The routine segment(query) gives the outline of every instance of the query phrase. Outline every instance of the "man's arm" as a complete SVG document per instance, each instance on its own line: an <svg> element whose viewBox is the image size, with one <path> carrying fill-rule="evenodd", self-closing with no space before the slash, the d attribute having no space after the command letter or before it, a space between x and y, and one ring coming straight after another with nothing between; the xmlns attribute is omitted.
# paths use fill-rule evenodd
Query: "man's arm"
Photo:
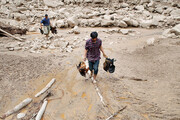
<svg viewBox="0 0 180 120"><path fill-rule="evenodd" d="M104 57L107 58L108 58L105 53L101 44L100 49L102 52Z"/></svg>
<svg viewBox="0 0 180 120"><path fill-rule="evenodd" d="M85 48L84 56L83 60L85 61L87 56L87 50Z"/></svg>

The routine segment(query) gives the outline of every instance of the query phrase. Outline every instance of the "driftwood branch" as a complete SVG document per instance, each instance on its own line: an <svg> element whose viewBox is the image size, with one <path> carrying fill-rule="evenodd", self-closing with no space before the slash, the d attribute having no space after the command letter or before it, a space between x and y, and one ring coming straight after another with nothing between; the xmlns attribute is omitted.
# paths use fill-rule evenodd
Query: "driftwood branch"
<svg viewBox="0 0 180 120"><path fill-rule="evenodd" d="M120 109L116 112L107 118L106 120L108 120L112 119L112 118L117 116L120 112L124 110L127 106L123 107L122 109Z"/></svg>
<svg viewBox="0 0 180 120"><path fill-rule="evenodd" d="M20 110L24 107L28 105L30 102L31 104L32 99L30 98L28 98L26 99L17 105L12 109L8 111L2 116L0 118L3 119L4 119L14 113L19 111Z"/></svg>
<svg viewBox="0 0 180 120"><path fill-rule="evenodd" d="M6 34L6 35L11 37L17 40L22 41L23 41L23 39L16 37L9 33L0 28L0 31Z"/></svg>
<svg viewBox="0 0 180 120"><path fill-rule="evenodd" d="M35 95L35 97L37 97L44 93L45 92L52 86L56 79L54 78L46 85L47 86L43 88L40 92Z"/></svg>

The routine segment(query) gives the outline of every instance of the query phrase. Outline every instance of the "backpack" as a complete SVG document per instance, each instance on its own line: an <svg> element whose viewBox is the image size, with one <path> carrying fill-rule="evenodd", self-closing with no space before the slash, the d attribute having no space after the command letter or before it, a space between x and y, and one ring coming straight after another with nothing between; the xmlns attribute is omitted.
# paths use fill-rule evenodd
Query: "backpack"
<svg viewBox="0 0 180 120"><path fill-rule="evenodd" d="M103 68L106 72L113 73L115 70L114 62L115 60L114 59L106 58L105 62L103 64Z"/></svg>

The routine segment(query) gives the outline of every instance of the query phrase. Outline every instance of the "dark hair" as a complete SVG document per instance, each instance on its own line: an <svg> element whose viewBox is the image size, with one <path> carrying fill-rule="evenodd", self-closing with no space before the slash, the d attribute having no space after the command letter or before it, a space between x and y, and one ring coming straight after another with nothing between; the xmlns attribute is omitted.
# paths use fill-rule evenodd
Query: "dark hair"
<svg viewBox="0 0 180 120"><path fill-rule="evenodd" d="M93 39L98 37L98 33L96 32L92 32L90 35L91 38Z"/></svg>
<svg viewBox="0 0 180 120"><path fill-rule="evenodd" d="M48 16L48 14L45 14L45 16Z"/></svg>

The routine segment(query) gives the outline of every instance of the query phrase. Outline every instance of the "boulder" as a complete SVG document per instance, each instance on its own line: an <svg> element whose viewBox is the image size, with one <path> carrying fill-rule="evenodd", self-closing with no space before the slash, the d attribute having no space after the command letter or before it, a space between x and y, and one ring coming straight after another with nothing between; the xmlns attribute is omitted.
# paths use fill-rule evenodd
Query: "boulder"
<svg viewBox="0 0 180 120"><path fill-rule="evenodd" d="M124 28L128 26L129 25L125 24L127 23L122 20L121 20L117 22L117 26L120 27Z"/></svg>
<svg viewBox="0 0 180 120"><path fill-rule="evenodd" d="M123 21L125 21L128 26L132 26L136 27L140 25L139 24L136 20L128 18L124 18Z"/></svg>
<svg viewBox="0 0 180 120"><path fill-rule="evenodd" d="M26 3L26 1L24 0L14 0L14 4L18 7Z"/></svg>
<svg viewBox="0 0 180 120"><path fill-rule="evenodd" d="M156 38L151 38L147 39L146 43L148 44L146 45L154 45L155 39Z"/></svg>
<svg viewBox="0 0 180 120"><path fill-rule="evenodd" d="M180 24L176 25L176 26L172 28L170 32L175 34L176 35L180 35Z"/></svg>
<svg viewBox="0 0 180 120"><path fill-rule="evenodd" d="M172 10L170 14L173 18L178 19L180 19L180 9L175 9L177 10Z"/></svg>
<svg viewBox="0 0 180 120"><path fill-rule="evenodd" d="M53 7L53 8L57 7L61 5L64 5L64 3L58 0L49 0L51 1L47 0L43 0L44 4L49 7Z"/></svg>
<svg viewBox="0 0 180 120"><path fill-rule="evenodd" d="M24 14L18 13L12 13L11 16L13 16L14 19L19 21L22 20L26 20L27 18Z"/></svg>
<svg viewBox="0 0 180 120"><path fill-rule="evenodd" d="M139 11L143 11L144 10L144 6L143 5L139 5L134 8Z"/></svg>
<svg viewBox="0 0 180 120"><path fill-rule="evenodd" d="M97 4L104 4L104 1L102 0L94 0L94 3Z"/></svg>
<svg viewBox="0 0 180 120"><path fill-rule="evenodd" d="M71 17L67 19L67 22L70 27L74 27L74 26L78 25L78 19L75 17Z"/></svg>
<svg viewBox="0 0 180 120"><path fill-rule="evenodd" d="M84 3L92 3L94 1L92 0L84 0Z"/></svg>
<svg viewBox="0 0 180 120"><path fill-rule="evenodd" d="M113 26L115 22L111 20L104 20L104 18L101 22L101 26L104 27Z"/></svg>
<svg viewBox="0 0 180 120"><path fill-rule="evenodd" d="M73 31L74 34L80 34L80 31L78 26L75 26L72 31Z"/></svg>
<svg viewBox="0 0 180 120"><path fill-rule="evenodd" d="M55 23L58 28L64 28L65 27L65 23L64 20L57 20L59 21L55 21L57 22Z"/></svg>
<svg viewBox="0 0 180 120"><path fill-rule="evenodd" d="M123 8L129 7L129 4L125 3L122 3L121 6Z"/></svg>
<svg viewBox="0 0 180 120"><path fill-rule="evenodd" d="M127 35L129 33L129 29L121 29L120 31L123 35Z"/></svg>

